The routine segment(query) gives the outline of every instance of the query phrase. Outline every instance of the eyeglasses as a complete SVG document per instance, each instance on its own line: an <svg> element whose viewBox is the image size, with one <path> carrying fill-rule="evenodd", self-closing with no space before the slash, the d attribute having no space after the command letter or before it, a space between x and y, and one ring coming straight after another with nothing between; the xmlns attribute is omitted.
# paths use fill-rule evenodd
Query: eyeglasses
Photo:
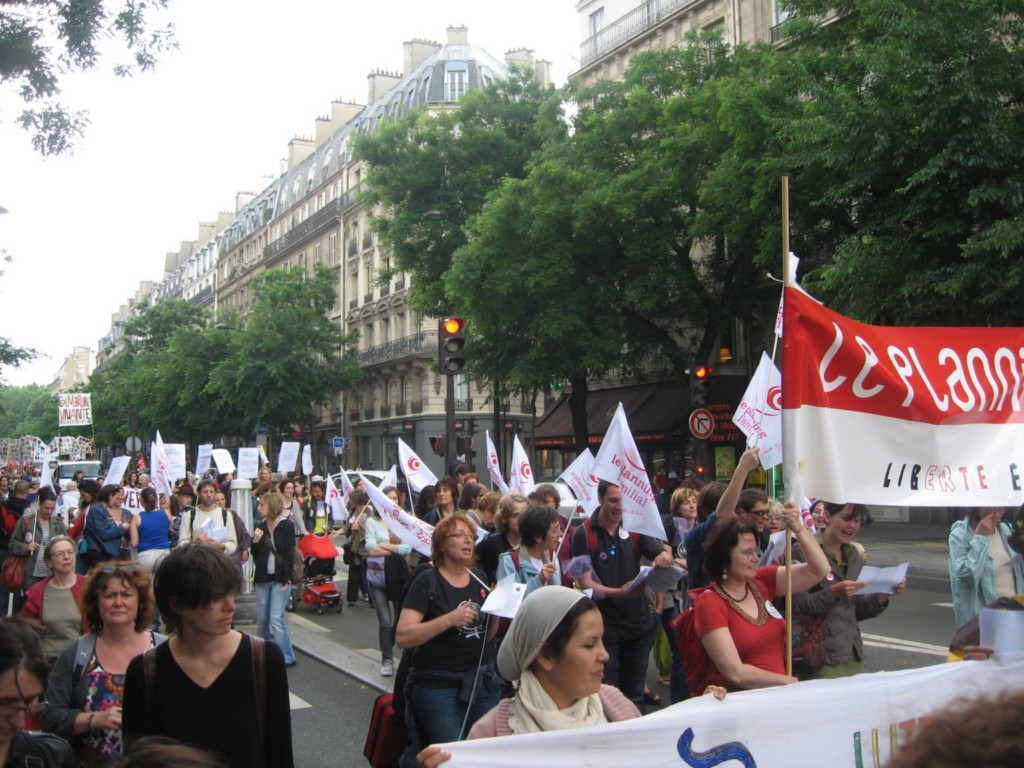
<svg viewBox="0 0 1024 768"><path fill-rule="evenodd" d="M0 703L0 716L9 718L19 713L30 714L36 714L44 710L47 706L46 702L42 700L42 695L38 694L26 699L20 699L20 703L10 702Z"/></svg>
<svg viewBox="0 0 1024 768"><path fill-rule="evenodd" d="M127 564L121 565L114 564L110 565L102 566L97 573L103 574L124 573L132 575L136 573L136 567L132 564Z"/></svg>
<svg viewBox="0 0 1024 768"><path fill-rule="evenodd" d="M456 538L462 540L472 541L476 539L472 534L465 532L459 532L457 533L453 533L446 536L447 539Z"/></svg>
<svg viewBox="0 0 1024 768"><path fill-rule="evenodd" d="M769 511L768 509L755 509L750 511L750 513L755 515L759 517L764 517L768 515Z"/></svg>

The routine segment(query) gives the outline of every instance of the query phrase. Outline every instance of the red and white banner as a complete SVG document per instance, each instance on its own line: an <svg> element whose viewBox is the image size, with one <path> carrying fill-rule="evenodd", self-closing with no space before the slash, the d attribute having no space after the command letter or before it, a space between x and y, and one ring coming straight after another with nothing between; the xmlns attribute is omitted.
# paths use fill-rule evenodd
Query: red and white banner
<svg viewBox="0 0 1024 768"><path fill-rule="evenodd" d="M661 520L653 490L627 421L624 409L620 401L595 460L591 472L595 477L614 483L620 488L622 497L622 525L626 531L644 534L663 540L665 536L665 530Z"/></svg>
<svg viewBox="0 0 1024 768"><path fill-rule="evenodd" d="M349 493L353 488L343 467L340 467L340 478L344 492L338 488L330 477L326 478L325 499L331 511L334 522L344 522L350 517L347 504Z"/></svg>
<svg viewBox="0 0 1024 768"><path fill-rule="evenodd" d="M515 436L513 443L512 462L509 473L509 488L514 492L527 496L535 490L535 484L532 469L525 451L517 436Z"/></svg>
<svg viewBox="0 0 1024 768"><path fill-rule="evenodd" d="M855 322L823 307L796 289L786 288L783 367L783 408L787 496L824 498L830 501L905 506L1018 506L1024 501L1024 367L1024 328L926 328L870 326Z"/></svg>
<svg viewBox="0 0 1024 768"><path fill-rule="evenodd" d="M385 521L389 532L403 543L408 544L419 553L427 557L431 557L431 544L433 532L433 526L406 512L389 498L367 478L358 473L371 502Z"/></svg>
<svg viewBox="0 0 1024 768"><path fill-rule="evenodd" d="M411 492L418 493L425 487L429 485L434 485L438 482L437 478L420 458L401 438L397 438L397 442L399 461Z"/></svg>
<svg viewBox="0 0 1024 768"><path fill-rule="evenodd" d="M494 489L498 490L503 494L508 494L510 491L501 474L497 452L488 432L490 431L485 431L485 435L487 454L488 472Z"/></svg>

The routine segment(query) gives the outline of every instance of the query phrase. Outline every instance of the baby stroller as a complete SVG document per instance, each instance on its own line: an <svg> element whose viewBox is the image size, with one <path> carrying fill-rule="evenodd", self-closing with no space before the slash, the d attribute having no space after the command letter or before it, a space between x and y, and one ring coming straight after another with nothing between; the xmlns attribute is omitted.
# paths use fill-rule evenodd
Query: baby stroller
<svg viewBox="0 0 1024 768"><path fill-rule="evenodd" d="M303 556L303 575L301 583L301 600L305 605L316 606L317 615L323 615L326 608L333 608L340 614L343 609L342 596L334 584L336 549L327 536L319 536L308 534L299 542L297 555ZM294 590L286 606L289 611L295 611Z"/></svg>

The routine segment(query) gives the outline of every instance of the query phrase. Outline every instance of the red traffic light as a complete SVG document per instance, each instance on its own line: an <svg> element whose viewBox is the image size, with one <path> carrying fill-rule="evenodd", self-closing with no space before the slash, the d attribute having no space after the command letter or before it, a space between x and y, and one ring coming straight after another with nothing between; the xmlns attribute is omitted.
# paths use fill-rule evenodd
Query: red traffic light
<svg viewBox="0 0 1024 768"><path fill-rule="evenodd" d="M713 368L709 366L698 366L694 371L694 377L698 380L703 380L709 378L713 373Z"/></svg>
<svg viewBox="0 0 1024 768"><path fill-rule="evenodd" d="M461 333L464 329L466 324L464 319L458 318L446 318L442 325L443 331L447 334L452 335Z"/></svg>

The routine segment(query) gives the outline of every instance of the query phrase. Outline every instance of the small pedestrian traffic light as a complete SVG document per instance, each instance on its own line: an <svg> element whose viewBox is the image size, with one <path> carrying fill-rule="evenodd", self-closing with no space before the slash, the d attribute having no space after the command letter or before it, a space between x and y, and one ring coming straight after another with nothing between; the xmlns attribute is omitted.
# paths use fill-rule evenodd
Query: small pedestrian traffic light
<svg viewBox="0 0 1024 768"><path fill-rule="evenodd" d="M461 373L465 365L464 353L466 320L459 318L447 318L441 321L441 333L439 347L439 371L445 375L455 375Z"/></svg>
<svg viewBox="0 0 1024 768"><path fill-rule="evenodd" d="M691 404L694 407L704 407L707 403L708 393L713 376L713 367L701 365L690 370L690 382Z"/></svg>
<svg viewBox="0 0 1024 768"><path fill-rule="evenodd" d="M440 456L445 455L445 435L437 435L435 436L430 436L429 440L433 453Z"/></svg>

